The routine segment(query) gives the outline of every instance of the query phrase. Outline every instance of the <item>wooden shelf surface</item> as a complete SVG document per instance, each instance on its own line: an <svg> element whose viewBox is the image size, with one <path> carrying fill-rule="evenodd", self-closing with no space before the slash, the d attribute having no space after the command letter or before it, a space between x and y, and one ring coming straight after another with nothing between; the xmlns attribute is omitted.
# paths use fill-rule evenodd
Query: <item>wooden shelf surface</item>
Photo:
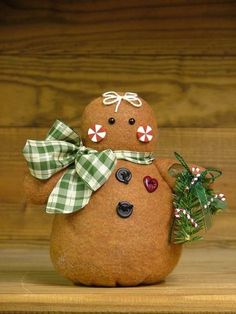
<svg viewBox="0 0 236 314"><path fill-rule="evenodd" d="M0 252L0 312L49 313L71 313L75 312L80 313L236 313L236 248L214 247L203 247L185 248L180 263L172 274L162 284L148 286L108 288L98 287L75 286L55 272L50 262L48 246L31 245L17 246L12 247L1 245Z"/></svg>

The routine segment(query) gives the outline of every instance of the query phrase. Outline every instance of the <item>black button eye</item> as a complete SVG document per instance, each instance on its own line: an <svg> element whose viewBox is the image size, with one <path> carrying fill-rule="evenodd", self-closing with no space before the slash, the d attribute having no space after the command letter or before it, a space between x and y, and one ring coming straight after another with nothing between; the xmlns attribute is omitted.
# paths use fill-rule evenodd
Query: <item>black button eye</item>
<svg viewBox="0 0 236 314"><path fill-rule="evenodd" d="M134 118L130 118L129 120L129 124L132 125L136 124L135 123L135 119Z"/></svg>
<svg viewBox="0 0 236 314"><path fill-rule="evenodd" d="M115 122L115 118L111 117L108 119L109 124L114 124Z"/></svg>

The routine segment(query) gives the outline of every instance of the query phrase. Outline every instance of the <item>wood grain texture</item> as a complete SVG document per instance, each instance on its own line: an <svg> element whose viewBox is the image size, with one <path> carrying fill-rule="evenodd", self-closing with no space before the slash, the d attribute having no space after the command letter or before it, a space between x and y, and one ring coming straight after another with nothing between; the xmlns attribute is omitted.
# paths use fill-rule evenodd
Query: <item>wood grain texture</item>
<svg viewBox="0 0 236 314"><path fill-rule="evenodd" d="M235 187L236 183L236 179L235 175L236 171L235 157L236 151L236 128L211 129L207 128L160 128L159 143L157 149L157 156L166 157L172 157L174 151L181 153L189 163L192 162L204 166L214 166L223 170L224 175L216 184L216 189L225 193L228 201L229 210L215 218L215 223L213 229L206 235L206 243L215 246L220 246L235 247L236 202ZM48 241L51 227L52 216L45 214L42 206L31 206L26 204L22 185L24 174L27 170L26 164L21 152L25 143L28 138L35 139L43 139L48 129L46 128L0 128L0 136L1 140L0 155L0 242L32 242L36 241L43 242ZM205 242L198 244L204 246Z"/></svg>
<svg viewBox="0 0 236 314"><path fill-rule="evenodd" d="M0 263L0 312L6 311L30 313L71 313L75 312L80 313L180 313L236 313L236 249L202 248L185 250L178 266L165 282L158 285L132 287L134 288L100 288L77 286L62 278L53 270L49 257L48 247L28 246L20 247L16 246L9 248L1 246L0 251L1 256Z"/></svg>
<svg viewBox="0 0 236 314"><path fill-rule="evenodd" d="M182 0L166 1L156 0L107 1L103 0L91 1L70 1L62 0L58 1L22 0L6 0L0 2L0 49L1 53L46 54L92 54L96 53L141 55L145 54L164 55L236 55L236 8L235 1L213 1L209 0L193 1Z"/></svg>
<svg viewBox="0 0 236 314"><path fill-rule="evenodd" d="M108 90L129 91L136 91L153 106L159 125L166 127L236 127L236 57L185 57L129 56L112 56L106 55L104 56L9 56L0 56L0 101L1 107L0 126L49 126L57 117L66 121L73 126L79 126L79 118L85 106L93 99Z"/></svg>
<svg viewBox="0 0 236 314"><path fill-rule="evenodd" d="M235 0L136 0L124 1L90 0L86 1L62 0L1 0L0 6L0 233L0 312L59 313L236 313L236 261L235 246L236 204L235 183L236 165L235 161L236 149L236 6ZM228 200L229 210L215 218L214 226L203 241L186 249L179 265L166 282L156 286L131 288L97 288L75 287L55 273L50 262L47 246L53 217L45 213L42 206L26 205L22 184L26 167L21 151L27 138L43 139L51 123L58 117L75 128L80 126L79 118L85 105L103 92L111 89L122 91L136 91L152 105L161 128L157 156L170 157L174 151L178 151L189 161L205 166L216 166L223 170L224 174L215 187L225 193Z"/></svg>

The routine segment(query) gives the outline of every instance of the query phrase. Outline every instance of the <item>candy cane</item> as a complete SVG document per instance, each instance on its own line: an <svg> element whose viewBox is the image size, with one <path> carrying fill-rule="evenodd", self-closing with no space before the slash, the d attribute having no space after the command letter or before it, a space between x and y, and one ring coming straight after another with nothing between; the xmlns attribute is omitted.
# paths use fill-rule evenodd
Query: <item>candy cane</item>
<svg viewBox="0 0 236 314"><path fill-rule="evenodd" d="M196 229L198 226L198 225L186 210L182 208L176 208L175 211L175 216L176 218L180 218L180 217L179 213L182 212L192 224Z"/></svg>
<svg viewBox="0 0 236 314"><path fill-rule="evenodd" d="M190 184L193 185L198 181L201 175L200 173L200 169L197 167L198 168L192 167L192 169L191 169L194 176L194 177L191 182Z"/></svg>
<svg viewBox="0 0 236 314"><path fill-rule="evenodd" d="M217 194L213 197L220 199L221 201L225 201L226 199L224 194L222 193L218 194L220 195Z"/></svg>
<svg viewBox="0 0 236 314"><path fill-rule="evenodd" d="M214 203L214 198L217 199L222 200L220 201L225 201L226 199L224 194L222 193L218 194L215 194L214 197L211 198L210 201L206 202L208 203L204 205L205 210L208 206L210 206L213 201Z"/></svg>

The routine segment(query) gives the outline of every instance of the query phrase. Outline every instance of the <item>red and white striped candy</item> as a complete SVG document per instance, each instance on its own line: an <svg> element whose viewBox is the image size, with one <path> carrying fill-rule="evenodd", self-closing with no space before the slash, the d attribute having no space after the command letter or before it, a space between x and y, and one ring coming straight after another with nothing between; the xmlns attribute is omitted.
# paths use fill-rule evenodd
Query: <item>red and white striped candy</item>
<svg viewBox="0 0 236 314"><path fill-rule="evenodd" d="M105 130L101 125L97 124L96 123L93 127L88 129L88 135L91 141L95 142L99 142L104 139L106 135L106 131Z"/></svg>
<svg viewBox="0 0 236 314"><path fill-rule="evenodd" d="M147 125L148 126L139 126L137 130L137 137L139 141L144 142L150 142L152 140L153 136L153 132L151 126Z"/></svg>
<svg viewBox="0 0 236 314"><path fill-rule="evenodd" d="M196 229L198 226L198 225L186 210L182 208L176 208L175 211L175 216L176 218L180 218L180 217L179 213L182 212L187 218Z"/></svg>

